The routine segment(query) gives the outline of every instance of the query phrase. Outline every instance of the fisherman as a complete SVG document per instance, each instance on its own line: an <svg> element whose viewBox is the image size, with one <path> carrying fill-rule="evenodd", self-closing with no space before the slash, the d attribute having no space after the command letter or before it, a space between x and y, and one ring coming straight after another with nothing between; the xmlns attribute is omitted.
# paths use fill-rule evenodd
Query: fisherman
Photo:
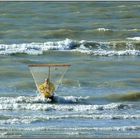
<svg viewBox="0 0 140 140"><path fill-rule="evenodd" d="M52 100L53 100L55 88L54 84L51 82L50 81L48 77L46 80L45 78L45 82L39 86L39 89L41 93L43 96L43 97L48 98Z"/></svg>

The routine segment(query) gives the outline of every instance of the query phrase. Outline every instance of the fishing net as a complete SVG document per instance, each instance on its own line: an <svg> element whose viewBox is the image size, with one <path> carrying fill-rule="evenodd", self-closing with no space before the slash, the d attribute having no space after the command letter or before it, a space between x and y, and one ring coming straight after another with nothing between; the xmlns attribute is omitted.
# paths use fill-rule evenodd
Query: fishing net
<svg viewBox="0 0 140 140"><path fill-rule="evenodd" d="M59 86L62 82L62 80L66 72L70 66L69 64L31 64L33 65L29 65L29 68L34 80L38 91L40 92L39 87L40 85L44 83L47 78L49 78L49 79L55 86L55 91L57 90Z"/></svg>

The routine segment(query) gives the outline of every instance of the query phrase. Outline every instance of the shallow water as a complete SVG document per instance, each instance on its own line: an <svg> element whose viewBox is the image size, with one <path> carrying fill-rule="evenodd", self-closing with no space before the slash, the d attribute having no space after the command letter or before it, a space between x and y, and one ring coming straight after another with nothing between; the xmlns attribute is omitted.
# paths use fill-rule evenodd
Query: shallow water
<svg viewBox="0 0 140 140"><path fill-rule="evenodd" d="M0 106L0 138L140 138L140 103L140 89L139 85L140 81L140 44L139 13L140 2L69 2L61 2L57 3L47 2L1 2L0 5L0 56ZM46 99L42 99L37 92L32 76L27 64L39 64L41 63L67 63L72 65L65 75L61 85L55 94L55 100L52 102Z"/></svg>

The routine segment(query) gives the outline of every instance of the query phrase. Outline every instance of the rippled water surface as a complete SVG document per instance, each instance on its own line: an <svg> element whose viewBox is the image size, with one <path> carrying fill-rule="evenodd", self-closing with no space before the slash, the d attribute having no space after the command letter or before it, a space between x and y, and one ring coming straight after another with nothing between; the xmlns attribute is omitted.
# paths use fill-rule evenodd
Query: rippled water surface
<svg viewBox="0 0 140 140"><path fill-rule="evenodd" d="M140 138L140 86L140 25L140 2L1 2L0 7L0 95L0 138ZM41 98L37 92L32 76L28 67L29 64L39 64L42 63L60 63L58 64L67 63L72 65L65 75L61 85L55 93L55 97L53 103L46 99Z"/></svg>

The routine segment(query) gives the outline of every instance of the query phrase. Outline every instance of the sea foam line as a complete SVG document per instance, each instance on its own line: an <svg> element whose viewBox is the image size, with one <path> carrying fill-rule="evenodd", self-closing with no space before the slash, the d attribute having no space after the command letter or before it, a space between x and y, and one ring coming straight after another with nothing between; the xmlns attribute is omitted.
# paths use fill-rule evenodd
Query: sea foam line
<svg viewBox="0 0 140 140"><path fill-rule="evenodd" d="M131 120L129 119L133 120L131 119L135 120L140 119L140 114L130 115L112 115L114 114L107 115L103 114L105 115L95 115L97 114L87 115L89 114L85 115L76 114L74 115L50 115L52 116L48 115L44 115L32 116L16 117L12 118L12 115L10 119L3 120L5 119L0 120L0 124L2 125L7 124L30 124L36 122L42 122L50 120L68 119L91 119L95 120L99 119L102 120L106 119L113 120L115 119L124 120L128 119Z"/></svg>
<svg viewBox="0 0 140 140"><path fill-rule="evenodd" d="M101 110L105 110L118 109L116 110L132 108L133 106L131 104L117 103L113 103L102 105L93 105L75 104L78 102L77 97L71 96L60 98L58 96L58 100L59 99L57 104L51 104L46 101L48 100L45 100L39 97L30 97L20 96L16 98L12 97L0 97L0 110L32 110L49 111L53 110L64 111L74 111L78 112L87 111ZM85 98L84 96L83 98ZM81 100L81 97L80 98Z"/></svg>
<svg viewBox="0 0 140 140"><path fill-rule="evenodd" d="M70 50L74 48L77 43L76 41L68 39L63 40L65 41L50 42L38 43L32 42L34 43L30 43L14 44L0 44L0 54L10 54L23 53L35 55L37 54L41 54L45 51L52 50Z"/></svg>
<svg viewBox="0 0 140 140"><path fill-rule="evenodd" d="M139 40L140 41L138 37L133 39L138 41L116 41L106 42L88 41L84 40L78 41L69 39L61 40L63 41L50 42L38 43L32 42L34 43L13 44L0 44L0 54L3 55L7 55L19 53L23 53L31 55L35 55L42 54L47 51L52 50L63 51L76 52L93 55L107 56L118 55L140 55L139 44L140 44ZM127 39L129 39L128 37Z"/></svg>
<svg viewBox="0 0 140 140"><path fill-rule="evenodd" d="M135 40L140 41L140 37L128 37L127 39L131 40Z"/></svg>
<svg viewBox="0 0 140 140"><path fill-rule="evenodd" d="M108 31L113 31L113 30L106 28L97 28L98 31L105 31L103 32Z"/></svg>
<svg viewBox="0 0 140 140"><path fill-rule="evenodd" d="M19 131L48 131L46 130L55 131L53 132L58 131L131 131L136 130L136 131L140 130L140 126L114 126L110 127L80 127L76 128L72 127L68 128L62 127L64 128L56 127L44 127L28 128L19 128L9 127L11 128L4 127L0 127L1 131L2 130L8 131L6 130L14 131L18 130Z"/></svg>
<svg viewBox="0 0 140 140"><path fill-rule="evenodd" d="M140 55L140 51L138 50L124 50L120 51L108 50L98 50L94 51L80 50L76 49L78 50L72 50L75 52L79 52L85 54L97 56L121 56L130 55L139 56Z"/></svg>

